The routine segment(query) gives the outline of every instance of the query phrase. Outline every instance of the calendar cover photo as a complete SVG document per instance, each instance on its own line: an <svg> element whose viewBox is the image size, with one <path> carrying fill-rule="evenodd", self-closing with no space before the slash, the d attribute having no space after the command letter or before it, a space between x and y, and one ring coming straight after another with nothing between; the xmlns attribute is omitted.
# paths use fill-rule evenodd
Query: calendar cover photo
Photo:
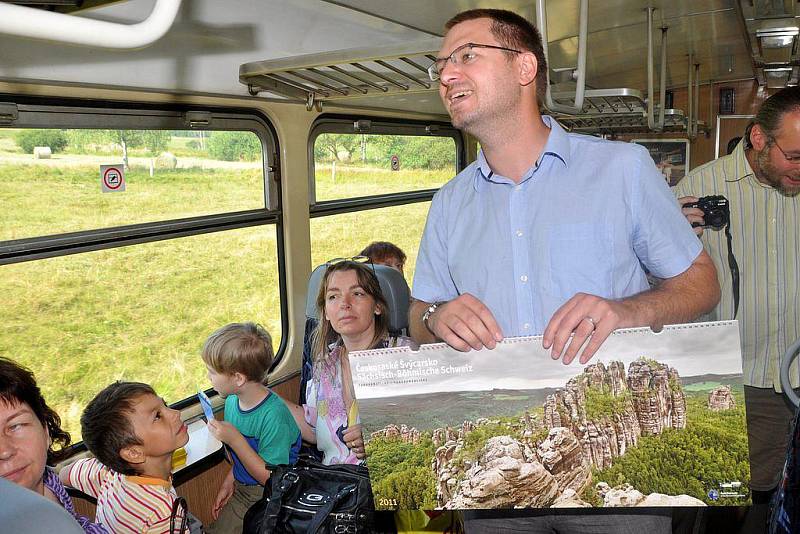
<svg viewBox="0 0 800 534"><path fill-rule="evenodd" d="M495 349L460 353L444 344L424 345L416 352L407 347L355 352L350 355L356 397L367 443L367 462L377 509L489 509L510 508L746 505L750 503L748 449L742 381L742 361L736 321L667 326L658 334L647 328L617 330L586 365L565 365L542 348L541 336L506 339Z"/></svg>

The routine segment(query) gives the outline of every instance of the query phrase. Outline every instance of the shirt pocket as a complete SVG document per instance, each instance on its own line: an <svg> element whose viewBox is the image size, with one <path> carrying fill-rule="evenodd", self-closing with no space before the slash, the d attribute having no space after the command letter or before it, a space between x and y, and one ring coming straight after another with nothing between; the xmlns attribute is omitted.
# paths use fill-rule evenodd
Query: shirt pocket
<svg viewBox="0 0 800 534"><path fill-rule="evenodd" d="M567 223L550 226L548 240L549 245L551 293L561 298L562 302L581 292L608 298L613 294L614 245L612 227L606 223Z"/></svg>

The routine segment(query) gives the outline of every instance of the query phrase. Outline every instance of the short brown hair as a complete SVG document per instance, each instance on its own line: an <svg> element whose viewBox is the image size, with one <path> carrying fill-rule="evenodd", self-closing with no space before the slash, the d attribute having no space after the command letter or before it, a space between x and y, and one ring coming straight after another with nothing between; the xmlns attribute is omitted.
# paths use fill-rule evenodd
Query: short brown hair
<svg viewBox="0 0 800 534"><path fill-rule="evenodd" d="M66 450L71 441L70 435L61 428L61 421L59 415L47 405L33 374L29 369L7 358L0 357L0 401L10 406L24 403L28 405L42 425L47 429L51 442L47 452L47 465L53 465L64 458L68 451ZM54 445L58 445L58 449L54 449Z"/></svg>
<svg viewBox="0 0 800 534"><path fill-rule="evenodd" d="M392 243L383 241L375 241L370 244L360 252L360 256L368 256L373 263L377 263L388 258L394 257L398 259L401 265L405 265L407 257L405 253L396 245Z"/></svg>
<svg viewBox="0 0 800 534"><path fill-rule="evenodd" d="M448 20L444 27L448 31L458 24L471 20L486 18L491 20L490 30L495 39L504 47L532 52L537 60L536 90L538 101L542 102L547 86L547 61L544 54L541 35L534 25L522 16L507 10L485 8L468 10L460 13ZM506 51L507 56L511 58L511 53Z"/></svg>
<svg viewBox="0 0 800 534"><path fill-rule="evenodd" d="M263 383L266 379L274 357L271 336L262 326L251 322L232 323L220 328L210 335L204 344L202 351L202 358L204 362L218 372L230 375L238 372L245 376L248 380Z"/></svg>
<svg viewBox="0 0 800 534"><path fill-rule="evenodd" d="M138 474L135 468L121 457L120 452L127 447L144 444L136 434L128 415L134 412L134 405L141 396L156 394L152 387L143 383L117 381L106 387L93 398L86 407L81 417L82 438L88 449L101 463L120 474L129 475Z"/></svg>

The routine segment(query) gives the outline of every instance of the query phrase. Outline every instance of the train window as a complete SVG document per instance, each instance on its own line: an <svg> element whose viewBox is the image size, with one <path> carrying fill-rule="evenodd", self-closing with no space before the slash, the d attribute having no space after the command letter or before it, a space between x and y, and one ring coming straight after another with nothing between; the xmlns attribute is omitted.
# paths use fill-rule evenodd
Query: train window
<svg viewBox="0 0 800 534"><path fill-rule="evenodd" d="M332 258L358 254L366 245L375 240L388 241L397 245L406 253L407 257L404 269L404 273L410 285L413 276L419 244L430 204L426 201L417 203L364 210L356 212L343 213L312 219L311 224L312 265L318 265Z"/></svg>
<svg viewBox="0 0 800 534"><path fill-rule="evenodd" d="M418 246L432 195L440 186L453 177L464 164L464 149L460 133L447 124L416 124L384 122L354 118L326 118L317 122L312 130L310 150L313 154L313 167L310 172L312 262L316 265L332 257L355 254L372 241L390 241L401 247L407 255L405 274L411 281Z"/></svg>
<svg viewBox="0 0 800 534"><path fill-rule="evenodd" d="M263 159L261 141L254 132L238 131L67 129L10 129L0 130L0 178L4 201L15 207L15 213L0 213L0 240L13 239L156 221L262 208L264 203ZM124 174L124 194L108 194L108 188L103 188L101 167L105 165L122 165Z"/></svg>
<svg viewBox="0 0 800 534"><path fill-rule="evenodd" d="M19 121L0 131L0 292L4 297L0 315L4 330L0 340L0 354L32 368L49 404L57 410L75 441L80 438L79 418L85 404L103 387L116 379L150 383L171 404L209 386L199 351L208 334L227 322L248 320L262 323L272 334L276 351L285 335L281 277L280 196L270 163L277 148L269 125L259 116L208 111L201 130L187 128L184 112L20 106ZM126 191L102 193L100 164L124 165L119 133L127 137ZM19 145L27 136L51 150L34 155ZM148 147L135 136L160 138L158 147ZM57 139L67 139L67 144L58 148ZM78 145L79 138L95 140Z"/></svg>

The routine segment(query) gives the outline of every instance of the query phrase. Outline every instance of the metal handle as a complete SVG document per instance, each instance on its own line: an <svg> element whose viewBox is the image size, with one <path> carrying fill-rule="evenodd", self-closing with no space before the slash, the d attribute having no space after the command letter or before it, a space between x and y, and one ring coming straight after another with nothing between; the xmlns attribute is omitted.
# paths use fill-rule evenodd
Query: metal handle
<svg viewBox="0 0 800 534"><path fill-rule="evenodd" d="M588 37L588 0L580 0L580 11L578 45L578 59L575 71L577 82L575 97L573 105L558 104L553 100L550 88L550 80L549 67L547 70L545 94L545 106L549 111L571 114L582 114L586 81L586 61ZM542 39L543 53L549 65L546 6L546 0L536 0L537 23Z"/></svg>
<svg viewBox="0 0 800 534"><path fill-rule="evenodd" d="M800 398L794 391L792 387L789 373L791 364L800 352L800 338L798 338L787 350L781 359L780 380L784 395L791 401L795 408L800 407Z"/></svg>
<svg viewBox="0 0 800 534"><path fill-rule="evenodd" d="M654 69L653 46L653 12L656 8L647 8L648 44L647 72L648 78L648 89L647 114L648 128L652 130L659 131L663 130L665 118L666 69L666 55L667 33L668 28L662 27L660 74L660 108L658 121L656 121L654 115L655 102L654 93Z"/></svg>

